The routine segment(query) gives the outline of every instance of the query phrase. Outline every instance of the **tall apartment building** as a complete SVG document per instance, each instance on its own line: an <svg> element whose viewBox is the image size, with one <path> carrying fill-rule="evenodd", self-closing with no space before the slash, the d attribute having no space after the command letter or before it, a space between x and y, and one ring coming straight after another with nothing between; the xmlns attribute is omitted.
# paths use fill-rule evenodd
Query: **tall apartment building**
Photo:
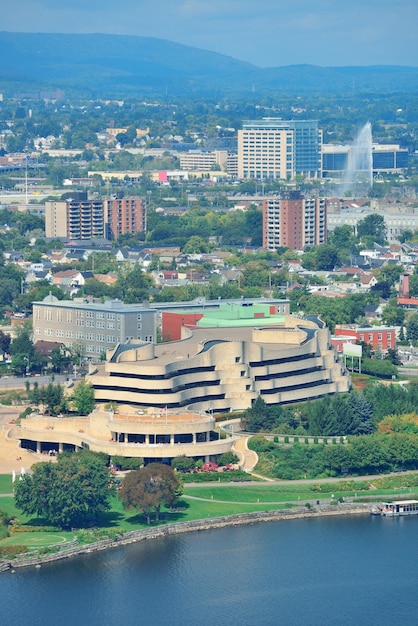
<svg viewBox="0 0 418 626"><path fill-rule="evenodd" d="M238 131L238 177L244 179L275 179L288 180L292 179L297 175L301 175L307 178L317 178L321 176L321 156L322 134L318 127L318 122L297 120L285 121L278 118L263 118L262 120L243 121L243 129Z"/></svg>
<svg viewBox="0 0 418 626"><path fill-rule="evenodd" d="M263 202L263 248L270 251L274 251L278 248L284 246L296 250L302 250L307 246L318 245L327 241L327 211L326 200L322 198L312 199L303 198L298 192L294 192L285 198L266 198Z"/></svg>
<svg viewBox="0 0 418 626"><path fill-rule="evenodd" d="M34 341L38 340L60 342L69 347L77 346L88 360L97 361L106 350L115 348L118 343L124 343L130 340L140 340L147 343L151 343L156 340L157 311L139 304L126 305L117 299L103 303L94 303L83 301L60 300L49 294L44 300L33 303L33 329Z"/></svg>
<svg viewBox="0 0 418 626"><path fill-rule="evenodd" d="M86 192L74 192L70 197L64 198L59 201L49 202L45 202L45 229L47 237L65 237L71 239L79 240L84 239L101 238L105 238L105 228L103 200L99 199L89 200Z"/></svg>
<svg viewBox="0 0 418 626"><path fill-rule="evenodd" d="M121 194L117 194L115 198L105 199L104 203L105 209L106 234L109 239L116 239L121 235L128 233L133 234L139 232L144 232L146 229L146 208L145 203L142 198L136 197L126 197Z"/></svg>
<svg viewBox="0 0 418 626"><path fill-rule="evenodd" d="M140 232L146 230L146 211L145 204L140 197L124 197L120 194L113 198L105 199L88 199L87 192L75 192L55 202L45 202L45 229L47 238L63 237L76 240L87 240L95 238L117 238L120 234Z"/></svg>

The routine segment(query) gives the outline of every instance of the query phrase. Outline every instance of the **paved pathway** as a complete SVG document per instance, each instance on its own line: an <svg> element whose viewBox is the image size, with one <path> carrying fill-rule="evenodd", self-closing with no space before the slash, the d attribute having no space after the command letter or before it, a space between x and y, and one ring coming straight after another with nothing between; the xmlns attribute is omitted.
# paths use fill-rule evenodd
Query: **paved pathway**
<svg viewBox="0 0 418 626"><path fill-rule="evenodd" d="M240 437L234 444L232 449L237 455L240 459L240 465L241 469L247 472L251 472L258 463L258 455L253 451L249 450L247 444L249 437Z"/></svg>

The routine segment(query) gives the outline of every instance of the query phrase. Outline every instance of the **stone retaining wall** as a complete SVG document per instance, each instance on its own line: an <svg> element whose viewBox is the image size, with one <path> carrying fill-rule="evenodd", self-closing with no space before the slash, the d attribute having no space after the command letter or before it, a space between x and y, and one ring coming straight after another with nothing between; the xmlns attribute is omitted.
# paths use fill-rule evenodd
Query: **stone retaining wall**
<svg viewBox="0 0 418 626"><path fill-rule="evenodd" d="M43 564L80 555L131 544L144 540L196 531L200 531L263 522L268 522L292 519L299 519L326 516L361 514L370 513L370 504L340 504L329 506L318 506L311 509L297 508L238 514L222 517L169 524L125 533L117 540L103 540L90 544L61 550L52 554L21 559L17 558L10 561L0 560L0 572L31 566L39 567Z"/></svg>

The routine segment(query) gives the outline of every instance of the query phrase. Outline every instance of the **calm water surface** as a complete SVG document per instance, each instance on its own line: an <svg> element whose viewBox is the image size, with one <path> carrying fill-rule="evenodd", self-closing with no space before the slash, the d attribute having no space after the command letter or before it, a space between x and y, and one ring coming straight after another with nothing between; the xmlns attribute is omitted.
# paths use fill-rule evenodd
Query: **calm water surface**
<svg viewBox="0 0 418 626"><path fill-rule="evenodd" d="M388 519L372 516L346 517L286 521L195 533L151 541L44 566L40 569L23 569L0 574L0 626L77 625L81 626L180 625L246 626L261 625L384 625L403 623L413 626L418 623L418 518Z"/></svg>

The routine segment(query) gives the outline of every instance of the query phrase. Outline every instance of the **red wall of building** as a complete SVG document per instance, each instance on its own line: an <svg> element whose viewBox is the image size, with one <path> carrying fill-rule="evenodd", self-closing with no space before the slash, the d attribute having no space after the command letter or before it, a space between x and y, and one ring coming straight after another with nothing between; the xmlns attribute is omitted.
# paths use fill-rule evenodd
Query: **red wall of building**
<svg viewBox="0 0 418 626"><path fill-rule="evenodd" d="M340 328L336 328L334 334L336 336L350 336L354 337L359 341L363 341L371 345L374 350L378 350L379 349L385 351L389 349L396 349L396 334L394 329L386 329L383 327L372 327L370 328L356 329Z"/></svg>
<svg viewBox="0 0 418 626"><path fill-rule="evenodd" d="M162 336L164 340L175 341L181 339L181 335L182 327L192 327L196 326L197 322L203 317L203 313L184 313L162 312Z"/></svg>

